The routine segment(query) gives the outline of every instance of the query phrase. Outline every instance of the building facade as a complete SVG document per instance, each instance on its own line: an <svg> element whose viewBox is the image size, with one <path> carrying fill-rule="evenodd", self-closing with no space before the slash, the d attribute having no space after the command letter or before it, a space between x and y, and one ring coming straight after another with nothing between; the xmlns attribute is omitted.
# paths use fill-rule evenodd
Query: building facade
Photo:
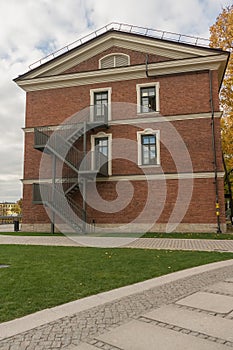
<svg viewBox="0 0 233 350"><path fill-rule="evenodd" d="M49 231L52 220L59 231L63 224L77 232L87 231L92 227L118 231L146 231L213 232L225 231L224 193L220 127L219 93L228 59L228 53L216 49L119 30L110 29L18 77L14 80L26 93L25 151L23 189L23 231Z"/></svg>
<svg viewBox="0 0 233 350"><path fill-rule="evenodd" d="M19 204L14 202L1 202L0 205L0 216L8 216L17 215L21 213L21 210Z"/></svg>

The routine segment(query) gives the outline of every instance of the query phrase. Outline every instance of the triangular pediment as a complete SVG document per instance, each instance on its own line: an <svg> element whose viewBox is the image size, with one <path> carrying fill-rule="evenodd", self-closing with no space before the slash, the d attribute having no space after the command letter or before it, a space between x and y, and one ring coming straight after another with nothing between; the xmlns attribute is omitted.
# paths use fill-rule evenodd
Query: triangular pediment
<svg viewBox="0 0 233 350"><path fill-rule="evenodd" d="M136 65L145 64L147 54L148 56L148 62L151 63L162 62L174 60L181 60L202 57L206 57L216 55L220 53L219 50L209 48L205 48L187 44L165 40L129 33L114 30L110 30L87 42L57 57L26 73L15 80L16 81L56 76L66 74L72 74L90 70L94 71L99 69L98 62L101 57L110 53L119 52L127 54L132 57L130 61L130 65ZM135 58L137 54L141 57L138 60Z"/></svg>

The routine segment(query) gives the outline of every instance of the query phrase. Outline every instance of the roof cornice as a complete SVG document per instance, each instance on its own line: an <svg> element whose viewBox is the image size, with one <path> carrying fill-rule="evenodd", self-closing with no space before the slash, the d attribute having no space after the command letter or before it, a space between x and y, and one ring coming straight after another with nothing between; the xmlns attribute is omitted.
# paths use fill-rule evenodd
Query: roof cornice
<svg viewBox="0 0 233 350"><path fill-rule="evenodd" d="M129 66L120 68L106 69L85 72L42 77L18 80L16 82L24 91L35 91L39 90L60 88L92 84L136 79L146 78L145 65L138 65L136 66ZM149 69L150 75L154 75L158 76L175 74L199 71L208 70L218 70L222 67L225 67L226 57L224 53L221 54L194 58L172 60L149 64Z"/></svg>
<svg viewBox="0 0 233 350"><path fill-rule="evenodd" d="M60 74L66 70L93 56L114 45L121 47L143 52L156 54L173 59L177 59L201 56L217 55L225 52L207 47L206 48L183 43L154 38L136 34L123 32L113 30L105 33L59 56L24 74L15 79L16 82L23 79L32 79L41 76L45 76Z"/></svg>

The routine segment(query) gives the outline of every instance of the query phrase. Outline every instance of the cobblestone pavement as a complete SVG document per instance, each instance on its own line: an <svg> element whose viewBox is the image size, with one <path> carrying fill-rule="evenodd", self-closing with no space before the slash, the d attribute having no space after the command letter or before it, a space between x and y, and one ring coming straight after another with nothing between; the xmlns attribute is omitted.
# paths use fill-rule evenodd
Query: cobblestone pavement
<svg viewBox="0 0 233 350"><path fill-rule="evenodd" d="M213 251L224 251L233 252L233 240L224 240L184 239L175 239L153 238L140 238L128 243L122 245L119 240L119 246L126 247L134 248L155 249L182 250L190 250ZM80 244L67 237L57 236L15 236L0 235L0 244L15 244L38 245L43 245L66 246L80 246ZM118 238L115 239L117 242Z"/></svg>
<svg viewBox="0 0 233 350"><path fill-rule="evenodd" d="M226 251L233 252L233 240L220 240L186 239L179 239L147 238L141 238L134 241L127 246L135 248L159 249L180 250L192 250L213 251Z"/></svg>
<svg viewBox="0 0 233 350"><path fill-rule="evenodd" d="M196 292L210 288L214 283L228 279L233 277L233 263L232 265L191 276L171 282L162 285L145 291L140 293L133 294L103 305L91 308L68 317L64 317L58 320L6 339L0 340L0 350L38 350L59 349L74 350L79 344L81 349L99 349L111 350L122 349L121 347L115 346L99 339L104 333L115 330L122 325L126 325L133 321L142 324L150 322L157 326L170 328L175 327L174 331L181 333L189 332L190 330L183 327L173 326L165 322L160 322L143 315L157 308L174 303L179 300ZM222 338L214 337L211 341L219 344ZM205 337L205 334L195 332L191 336ZM232 346L233 342L229 342L228 346Z"/></svg>

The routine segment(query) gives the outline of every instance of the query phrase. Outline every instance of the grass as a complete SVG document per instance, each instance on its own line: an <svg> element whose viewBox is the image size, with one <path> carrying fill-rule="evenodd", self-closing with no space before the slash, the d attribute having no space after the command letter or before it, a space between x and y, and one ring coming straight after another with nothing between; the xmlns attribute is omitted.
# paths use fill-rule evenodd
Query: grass
<svg viewBox="0 0 233 350"><path fill-rule="evenodd" d="M61 233L57 233L51 234L53 233L36 232L20 232L22 231L16 232L1 232L0 230L0 235L4 235L17 236L65 236Z"/></svg>
<svg viewBox="0 0 233 350"><path fill-rule="evenodd" d="M140 238L140 237L145 238L168 238L189 239L197 239L224 240L233 240L233 232L232 234L228 234L206 233L158 233L148 232L143 235L137 234L129 234L125 235L128 237L133 236ZM0 235L22 236L64 236L64 234L60 233L50 234L52 233L30 232L23 232L19 231L21 232L0 232ZM120 233L116 235L124 238L125 234L124 233ZM103 236L109 236L109 235L104 234ZM113 237L116 234L112 234ZM102 236L100 233L99 236ZM71 234L68 235L71 236ZM95 234L92 235L95 236Z"/></svg>
<svg viewBox="0 0 233 350"><path fill-rule="evenodd" d="M216 240L225 239L229 240L233 239L233 233L199 233L195 232L191 233L186 232L188 233L171 232L171 233L148 232L143 235L138 234L127 234L127 237L133 236L140 238L140 237L145 238L170 238L191 239L218 239ZM17 236L43 236L41 237L50 236L64 236L64 234L62 233L57 233L51 234L53 233L35 232L23 232L19 231L21 232L0 232L0 236L2 235ZM116 235L115 234L111 234L111 236L124 237L125 235L124 233L120 233ZM110 236L105 234L104 235L98 234L98 236ZM71 237L71 234L67 235ZM95 234L92 235L95 236Z"/></svg>
<svg viewBox="0 0 233 350"><path fill-rule="evenodd" d="M186 251L175 251L114 248L60 247L42 246L0 245L0 263L11 267L0 269L0 322L11 320L37 311L91 295L127 285L187 268L222 260L233 259L233 253Z"/></svg>
<svg viewBox="0 0 233 350"><path fill-rule="evenodd" d="M169 238L188 239L197 239L224 240L233 240L233 234L226 234L220 233L222 234L212 233L152 233L148 232L141 237L146 238Z"/></svg>

